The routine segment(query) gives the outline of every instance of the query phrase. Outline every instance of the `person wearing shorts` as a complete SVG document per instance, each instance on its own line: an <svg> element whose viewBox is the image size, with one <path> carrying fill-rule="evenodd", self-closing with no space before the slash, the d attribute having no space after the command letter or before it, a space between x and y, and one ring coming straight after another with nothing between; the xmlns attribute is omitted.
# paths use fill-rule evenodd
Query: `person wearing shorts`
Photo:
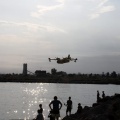
<svg viewBox="0 0 120 120"><path fill-rule="evenodd" d="M57 120L59 119L60 115L60 109L62 108L62 104L57 98L57 96L54 96L54 100L50 102L49 106L52 111L52 116Z"/></svg>
<svg viewBox="0 0 120 120"><path fill-rule="evenodd" d="M66 112L66 116L67 116L69 111L69 115L71 115L72 105L72 101L70 96L68 100L67 99L67 104L65 104L67 107Z"/></svg>

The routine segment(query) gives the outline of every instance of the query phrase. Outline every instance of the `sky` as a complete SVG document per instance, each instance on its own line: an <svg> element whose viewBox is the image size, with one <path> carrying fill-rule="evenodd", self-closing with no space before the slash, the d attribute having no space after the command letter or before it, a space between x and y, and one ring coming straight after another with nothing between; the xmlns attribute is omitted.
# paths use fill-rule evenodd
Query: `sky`
<svg viewBox="0 0 120 120"><path fill-rule="evenodd" d="M47 72L51 72L51 69L54 68L58 71L63 71L67 73L94 73L111 72L115 71L120 74L120 23L119 25L120 17L120 0L0 0L0 64L0 73L22 73L23 69L23 63L27 63L29 71L34 72L37 70L46 70ZM58 57L62 58L68 56L69 53L72 58L76 58L78 59L76 63L72 61L68 63L64 64L58 64L54 61L48 62L48 57L53 58Z"/></svg>

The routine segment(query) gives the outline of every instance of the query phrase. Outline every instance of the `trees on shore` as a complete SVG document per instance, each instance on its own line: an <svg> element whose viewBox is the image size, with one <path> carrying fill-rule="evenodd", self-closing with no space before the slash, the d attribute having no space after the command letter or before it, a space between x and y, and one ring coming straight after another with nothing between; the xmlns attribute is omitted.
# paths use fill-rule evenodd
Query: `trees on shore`
<svg viewBox="0 0 120 120"><path fill-rule="evenodd" d="M115 72L114 70L112 73L107 72L107 73L102 72L104 73L100 74L94 74L92 73L88 74L76 73L78 74L73 73L67 74L66 72L62 71L58 71L54 68L55 69L51 69L51 73L46 73L46 75L42 76L44 75L39 76L41 75L38 76L34 74L34 75L29 74L26 76L25 76L21 74L17 74L11 73L13 74L0 74L0 82L43 82L50 83L48 82L55 83L83 83L100 84L109 84L107 83L114 84L120 84L120 74Z"/></svg>

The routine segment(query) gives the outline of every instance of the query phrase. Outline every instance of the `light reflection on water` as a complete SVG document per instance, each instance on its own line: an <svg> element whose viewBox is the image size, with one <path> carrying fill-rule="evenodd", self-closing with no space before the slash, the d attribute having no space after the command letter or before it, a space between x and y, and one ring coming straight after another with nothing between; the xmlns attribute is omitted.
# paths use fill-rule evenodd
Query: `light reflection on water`
<svg viewBox="0 0 120 120"><path fill-rule="evenodd" d="M46 98L44 98L44 94L48 91L47 90L44 85L45 84L40 83L35 85L37 86L33 88L34 87L30 87L34 84L29 84L29 88L28 85L25 89L23 86L22 90L23 89L24 94L27 94L25 96L30 97L30 100L28 102L28 107L27 111L23 111L23 113L25 113L29 115L27 118L28 119L30 119L30 115L33 117L31 118L35 118L37 114L37 111L39 104L43 104L43 101L45 103L46 102ZM27 105L26 99L24 96L24 104L25 102ZM36 106L38 107L34 110L36 111L33 111L35 106ZM45 109L42 110L45 111ZM32 96L32 100L31 98ZM45 115L44 116L45 118Z"/></svg>
<svg viewBox="0 0 120 120"><path fill-rule="evenodd" d="M64 104L67 100L69 96L71 96L73 101L73 108L72 113L75 113L77 109L77 105L79 102L83 105L81 106L90 106L93 104L92 103L96 102L96 92L98 89L101 93L104 90L107 96L108 95L112 95L115 93L119 93L120 89L120 86L118 85L101 85L73 84L62 84L36 83L0 83L0 98L1 96L0 103L0 117L3 116L0 119L6 119L4 120L11 119L24 119L24 120L28 119L32 119L37 116L37 111L39 108L39 104L42 104L43 106L43 112L45 119L48 119L49 109L48 105L55 95L57 95L59 100ZM62 119L65 115L66 108L63 104L63 106L61 110L61 117Z"/></svg>

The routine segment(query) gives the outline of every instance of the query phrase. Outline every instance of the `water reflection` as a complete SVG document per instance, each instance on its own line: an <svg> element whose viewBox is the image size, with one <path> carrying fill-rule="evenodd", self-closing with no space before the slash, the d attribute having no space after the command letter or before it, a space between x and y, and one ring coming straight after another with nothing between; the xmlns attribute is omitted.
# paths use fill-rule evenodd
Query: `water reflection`
<svg viewBox="0 0 120 120"><path fill-rule="evenodd" d="M47 87L46 85L41 83L39 84L31 84L31 83L29 84L25 83L27 84L22 84L24 85L20 88L18 88L14 89L17 90L19 89L19 92L13 92L14 86L11 91L13 93L8 95L11 95L11 101L9 98L9 102L5 102L8 103L6 106L9 106L9 104L11 105L10 109L6 111L7 117L5 118L12 119L22 119L26 120L35 118L37 114L37 109L39 109L39 104L48 103L48 102L45 96L47 95L44 95L48 92ZM42 110L45 111L46 111L46 108L48 112L48 106L45 104L46 107ZM45 118L45 115L44 116Z"/></svg>
<svg viewBox="0 0 120 120"><path fill-rule="evenodd" d="M43 104L41 103L46 102L46 98L44 98L44 94L47 93L48 90L47 89L41 82L40 84L36 84L37 86L33 88L33 85L32 87L30 83L28 87L27 85L27 87L23 89L23 91L25 95L23 98L23 104L27 104L28 101L28 106L27 111L23 111L23 114L27 114L27 119L29 119L31 114L32 118L35 118L37 114L37 111L39 104ZM27 101L28 99L29 97L30 99L31 100ZM26 95L27 97L27 98L25 97ZM45 109L42 110L45 111ZM31 98L32 95L32 100Z"/></svg>
<svg viewBox="0 0 120 120"><path fill-rule="evenodd" d="M17 110L15 110L14 113L17 113Z"/></svg>

